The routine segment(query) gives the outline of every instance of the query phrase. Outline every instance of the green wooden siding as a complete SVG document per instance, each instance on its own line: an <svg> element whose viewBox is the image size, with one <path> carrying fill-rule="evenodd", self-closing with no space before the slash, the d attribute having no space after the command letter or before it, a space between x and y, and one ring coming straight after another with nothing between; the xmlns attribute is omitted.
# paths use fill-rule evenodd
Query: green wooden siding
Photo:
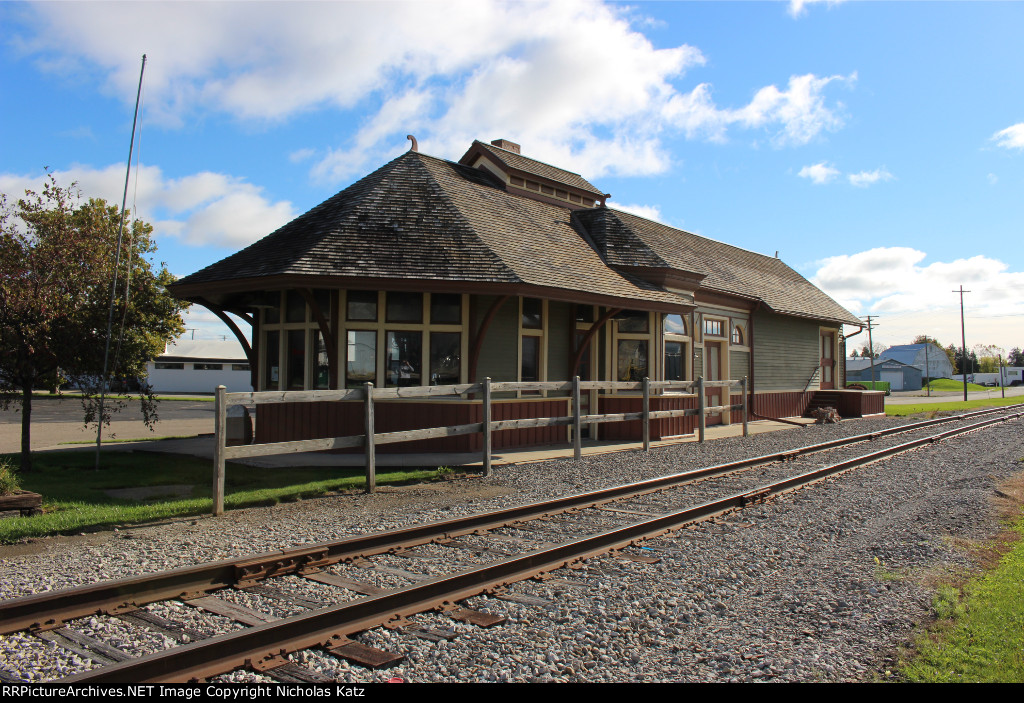
<svg viewBox="0 0 1024 703"><path fill-rule="evenodd" d="M518 377L518 316L519 310L517 298L511 296L498 311L491 323L483 343L478 361L477 380L481 381L488 376L494 381L516 381ZM489 309L495 300L495 296L480 296L474 309L473 329L478 330Z"/></svg>
<svg viewBox="0 0 1024 703"><path fill-rule="evenodd" d="M749 352L730 350L729 357L730 362L729 373L730 380L737 380L741 379L745 376L749 376Z"/></svg>
<svg viewBox="0 0 1024 703"><path fill-rule="evenodd" d="M569 380L568 375L569 358L571 353L572 341L572 335L575 327L574 314L574 306L567 303L551 301L548 307L548 350L547 381L562 381Z"/></svg>
<svg viewBox="0 0 1024 703"><path fill-rule="evenodd" d="M757 311L753 317L753 345L755 381L757 391L801 391L808 387L808 383L812 378L817 379L820 361L820 332L818 322ZM812 388L817 388L817 381L812 381Z"/></svg>

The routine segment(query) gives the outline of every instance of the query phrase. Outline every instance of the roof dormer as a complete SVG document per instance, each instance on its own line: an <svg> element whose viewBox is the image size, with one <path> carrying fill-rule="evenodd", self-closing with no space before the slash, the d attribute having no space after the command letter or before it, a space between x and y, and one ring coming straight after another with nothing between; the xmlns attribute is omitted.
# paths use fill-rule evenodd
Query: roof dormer
<svg viewBox="0 0 1024 703"><path fill-rule="evenodd" d="M505 182L508 191L517 195L564 206L570 209L584 209L602 205L610 195L603 193L579 175L537 160L522 156L520 145L505 139L497 139L488 144L475 140L459 163L491 172Z"/></svg>

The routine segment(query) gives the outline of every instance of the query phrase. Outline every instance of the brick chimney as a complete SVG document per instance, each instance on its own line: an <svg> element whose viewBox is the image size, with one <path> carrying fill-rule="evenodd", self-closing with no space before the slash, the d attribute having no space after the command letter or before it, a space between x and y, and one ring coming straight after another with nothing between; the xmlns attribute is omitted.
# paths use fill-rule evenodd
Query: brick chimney
<svg viewBox="0 0 1024 703"><path fill-rule="evenodd" d="M497 147L513 152L517 154L521 154L521 149L520 145L505 139L496 139L491 142L491 144Z"/></svg>

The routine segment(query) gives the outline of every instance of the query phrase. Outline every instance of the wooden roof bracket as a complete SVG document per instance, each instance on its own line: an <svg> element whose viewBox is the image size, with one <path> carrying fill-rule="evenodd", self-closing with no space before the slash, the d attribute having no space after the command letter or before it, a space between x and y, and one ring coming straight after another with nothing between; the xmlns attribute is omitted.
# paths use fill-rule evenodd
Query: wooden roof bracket
<svg viewBox="0 0 1024 703"><path fill-rule="evenodd" d="M250 367L250 378L253 389L257 389L258 371L256 360L253 349L248 340L235 323L227 314L225 309L203 299L195 299L195 303L205 307L216 315L232 332L242 347ZM237 315L254 327L254 318L250 315L243 313L231 313Z"/></svg>
<svg viewBox="0 0 1024 703"><path fill-rule="evenodd" d="M569 373L570 378L576 377L583 355L589 347L591 341L595 334L614 316L621 312L624 308L610 308L607 312L596 321L581 341L580 346L572 357L570 362Z"/></svg>
<svg viewBox="0 0 1024 703"><path fill-rule="evenodd" d="M337 340L334 329L328 322L310 288L299 288L298 291L309 307L318 325L326 346L328 355L328 370L329 376L328 381L329 389L333 390L338 389L339 370L338 365Z"/></svg>
<svg viewBox="0 0 1024 703"><path fill-rule="evenodd" d="M493 319L498 311L510 297L510 295L504 295L495 300L492 304L482 322L473 339L468 372L468 380L471 384L476 382L477 369L479 357L486 334Z"/></svg>

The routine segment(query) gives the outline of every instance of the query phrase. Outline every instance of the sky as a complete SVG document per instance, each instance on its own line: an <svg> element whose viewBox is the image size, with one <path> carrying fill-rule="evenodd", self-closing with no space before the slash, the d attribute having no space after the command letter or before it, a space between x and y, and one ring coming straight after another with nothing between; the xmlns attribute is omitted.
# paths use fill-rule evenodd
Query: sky
<svg viewBox="0 0 1024 703"><path fill-rule="evenodd" d="M920 334L960 344L960 286L964 288L967 345L1024 346L1024 41L1024 2L578 2L573 0L426 2L146 2L0 3L1 191L14 199L41 184L47 168L64 186L76 181L85 196L121 202L142 54L147 56L128 207L155 226L156 256L178 277L192 273L259 239L409 149L406 134L416 135L420 151L456 161L474 140L505 138L521 144L524 154L581 174L613 197L607 203L728 244L779 257L859 317L873 316L875 344L905 344ZM187 318L188 336L214 340L230 333L212 314L195 305Z"/></svg>

